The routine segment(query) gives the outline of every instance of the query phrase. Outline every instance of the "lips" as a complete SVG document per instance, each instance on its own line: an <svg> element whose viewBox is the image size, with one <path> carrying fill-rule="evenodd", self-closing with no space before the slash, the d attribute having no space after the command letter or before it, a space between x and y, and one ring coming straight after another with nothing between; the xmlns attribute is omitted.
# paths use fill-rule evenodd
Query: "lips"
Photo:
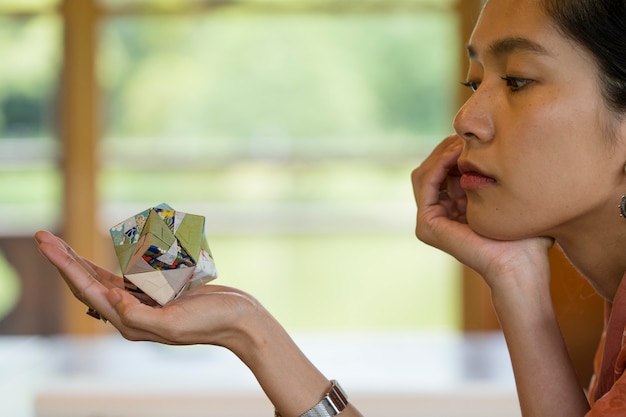
<svg viewBox="0 0 626 417"><path fill-rule="evenodd" d="M460 185L463 190L468 191L475 191L487 187L496 183L495 179L485 173L479 168L473 164L467 161L459 161L458 164L459 171L461 172Z"/></svg>

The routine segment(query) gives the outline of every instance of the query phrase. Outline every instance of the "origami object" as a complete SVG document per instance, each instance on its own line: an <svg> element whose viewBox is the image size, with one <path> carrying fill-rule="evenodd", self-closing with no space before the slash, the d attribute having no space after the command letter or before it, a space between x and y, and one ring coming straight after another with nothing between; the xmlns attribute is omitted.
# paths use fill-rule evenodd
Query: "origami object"
<svg viewBox="0 0 626 417"><path fill-rule="evenodd" d="M123 275L126 289L141 294L145 294L151 299L162 305L176 298L184 291L203 285L217 277L217 271L204 232L205 217L176 211L165 203L137 214L111 228L110 232Z"/></svg>

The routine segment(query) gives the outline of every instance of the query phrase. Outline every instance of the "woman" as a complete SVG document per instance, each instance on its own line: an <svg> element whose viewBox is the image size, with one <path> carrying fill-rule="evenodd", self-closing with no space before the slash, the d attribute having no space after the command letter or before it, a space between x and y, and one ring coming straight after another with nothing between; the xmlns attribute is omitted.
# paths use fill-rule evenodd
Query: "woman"
<svg viewBox="0 0 626 417"><path fill-rule="evenodd" d="M626 170L626 2L622 0L488 0L467 46L470 64L466 85L475 91L453 121L456 134L445 139L412 175L418 209L416 234L420 239L447 252L480 273L490 287L493 303L509 346L523 416L626 416L626 378L621 376L626 365L626 350L620 353L626 320L626 287L621 285L626 263ZM118 288L121 279L74 254L63 242L46 232L36 234L42 253L61 271L76 297L108 319L126 338L173 344L216 344L230 349L251 369L281 416L360 416L354 405L345 403L342 393L307 360L272 316L251 296L229 287L205 286L160 309L149 308ZM548 251L555 241L608 304L608 323L599 354L589 399L578 383L559 330L550 297ZM330 391L340 398L318 403Z"/></svg>

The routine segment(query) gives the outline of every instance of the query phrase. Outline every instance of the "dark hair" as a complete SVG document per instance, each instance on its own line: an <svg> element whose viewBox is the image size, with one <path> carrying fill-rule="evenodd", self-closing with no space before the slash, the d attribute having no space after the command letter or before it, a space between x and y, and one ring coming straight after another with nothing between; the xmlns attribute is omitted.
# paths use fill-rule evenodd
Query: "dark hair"
<svg viewBox="0 0 626 417"><path fill-rule="evenodd" d="M609 107L613 110L626 115L626 70L626 0L541 0L546 12L563 34L581 45L593 55L599 68L602 91Z"/></svg>

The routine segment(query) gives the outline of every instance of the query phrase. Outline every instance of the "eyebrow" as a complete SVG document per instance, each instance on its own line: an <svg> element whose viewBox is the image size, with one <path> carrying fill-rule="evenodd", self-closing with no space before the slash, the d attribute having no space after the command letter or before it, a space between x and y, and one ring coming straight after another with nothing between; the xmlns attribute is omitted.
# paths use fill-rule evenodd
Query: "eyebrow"
<svg viewBox="0 0 626 417"><path fill-rule="evenodd" d="M489 45L488 52L494 56L499 57L518 52L528 52L539 55L552 56L544 47L537 43L526 38L516 37L512 37L510 38L505 38L494 41ZM466 47L467 49L469 58L476 58L478 54L471 44Z"/></svg>

